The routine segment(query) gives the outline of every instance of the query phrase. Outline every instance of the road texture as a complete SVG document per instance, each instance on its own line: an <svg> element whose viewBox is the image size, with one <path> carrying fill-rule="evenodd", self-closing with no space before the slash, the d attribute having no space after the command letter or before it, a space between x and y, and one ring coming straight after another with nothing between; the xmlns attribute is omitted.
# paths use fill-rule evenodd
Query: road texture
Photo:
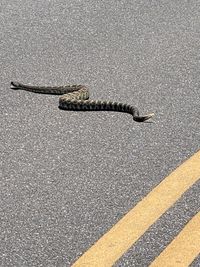
<svg viewBox="0 0 200 267"><path fill-rule="evenodd" d="M1 151L0 206L1 218L0 267L23 267L46 266L67 267L71 265L130 210L156 187L170 173L199 150L200 134L200 2L183 0L155 1L132 1L52 0L36 1L26 0L13 1L1 0L0 7L0 82L1 124L0 147ZM200 183L198 180L145 233L115 264L115 266L148 266L200 210ZM9 88L12 80L38 85L85 84L91 89L91 99L127 102L138 107L142 114L155 112L154 123L136 123L129 114L109 112L72 112L58 110L58 97L11 90ZM191 263L192 267L200 266L200 256Z"/></svg>

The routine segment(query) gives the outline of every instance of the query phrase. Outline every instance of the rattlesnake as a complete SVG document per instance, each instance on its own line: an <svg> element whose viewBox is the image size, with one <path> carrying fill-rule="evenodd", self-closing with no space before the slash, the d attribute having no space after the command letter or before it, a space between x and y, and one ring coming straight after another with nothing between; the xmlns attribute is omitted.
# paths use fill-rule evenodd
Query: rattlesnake
<svg viewBox="0 0 200 267"><path fill-rule="evenodd" d="M140 116L137 108L127 104L117 102L93 100L89 100L89 92L88 88L83 85L68 85L51 87L47 86L37 86L27 85L17 82L11 81L11 89L19 89L37 93L49 94L62 95L59 99L59 108L65 110L88 111L115 111L127 113L131 114L133 116L133 120L139 122L143 122L151 118L155 114L151 113L144 116Z"/></svg>

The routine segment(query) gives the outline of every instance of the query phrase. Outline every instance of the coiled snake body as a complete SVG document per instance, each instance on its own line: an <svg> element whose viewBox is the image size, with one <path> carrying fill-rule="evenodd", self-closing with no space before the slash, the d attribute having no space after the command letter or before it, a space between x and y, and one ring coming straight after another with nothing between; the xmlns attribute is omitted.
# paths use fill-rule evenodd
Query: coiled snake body
<svg viewBox="0 0 200 267"><path fill-rule="evenodd" d="M117 102L93 100L89 100L89 92L88 88L82 85L68 85L52 87L46 86L37 86L27 85L17 82L11 82L11 89L15 89L15 90L19 89L37 93L49 94L62 95L59 99L59 108L64 110L85 111L115 111L127 113L131 114L133 116L133 120L139 122L143 122L151 118L155 114L151 113L144 116L140 116L137 108L127 104Z"/></svg>

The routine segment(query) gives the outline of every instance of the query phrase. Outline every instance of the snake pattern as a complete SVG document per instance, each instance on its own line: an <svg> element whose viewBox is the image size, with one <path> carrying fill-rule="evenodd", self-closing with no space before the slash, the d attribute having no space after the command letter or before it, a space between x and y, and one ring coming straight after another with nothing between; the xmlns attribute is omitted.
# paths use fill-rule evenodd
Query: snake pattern
<svg viewBox="0 0 200 267"><path fill-rule="evenodd" d="M51 87L47 86L37 86L27 85L17 82L11 81L11 89L28 91L36 93L62 95L59 99L59 108L64 110L85 111L115 111L127 113L131 114L133 116L133 120L139 122L143 122L151 118L155 113L148 114L144 116L140 116L137 108L130 105L118 102L105 101L95 100L89 100L89 91L87 87L83 85L68 85Z"/></svg>

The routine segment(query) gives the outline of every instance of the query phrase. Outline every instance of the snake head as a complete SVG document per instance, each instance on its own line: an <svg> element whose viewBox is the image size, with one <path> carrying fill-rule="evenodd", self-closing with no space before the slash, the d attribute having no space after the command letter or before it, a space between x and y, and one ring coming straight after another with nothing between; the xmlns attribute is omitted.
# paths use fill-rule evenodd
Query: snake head
<svg viewBox="0 0 200 267"><path fill-rule="evenodd" d="M17 82L15 82L11 81L10 88L15 90L20 89L20 84Z"/></svg>

